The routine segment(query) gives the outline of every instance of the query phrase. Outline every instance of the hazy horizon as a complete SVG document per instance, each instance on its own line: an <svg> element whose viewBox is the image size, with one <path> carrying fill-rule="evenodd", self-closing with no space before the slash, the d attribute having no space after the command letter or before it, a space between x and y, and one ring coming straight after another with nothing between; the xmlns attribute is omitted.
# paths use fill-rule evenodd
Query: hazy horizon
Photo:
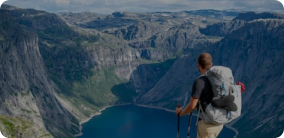
<svg viewBox="0 0 284 138"><path fill-rule="evenodd" d="M196 10L214 9L215 10L226 10L249 11L257 11L262 12L266 11L275 12L284 12L284 9L281 3L275 0L254 0L250 1L240 0L241 1L233 0L198 0L200 1L194 0L154 0L146 2L141 0L123 0L119 1L113 0L94 0L96 1L88 0L44 0L40 1L32 0L9 0L3 3L4 4L26 9L29 8L37 10L41 10L54 13L65 12L72 12L76 13L81 12L92 12L100 14L110 14L114 12L176 12Z"/></svg>

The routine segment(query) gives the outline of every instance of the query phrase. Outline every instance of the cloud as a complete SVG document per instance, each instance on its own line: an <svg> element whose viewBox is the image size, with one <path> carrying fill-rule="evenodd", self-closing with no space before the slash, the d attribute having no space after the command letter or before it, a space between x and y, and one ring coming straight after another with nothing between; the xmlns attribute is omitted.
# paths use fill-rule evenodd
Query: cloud
<svg viewBox="0 0 284 138"><path fill-rule="evenodd" d="M54 2L58 5L62 5L61 4L65 5L69 5L70 3L70 1L68 0L57 0Z"/></svg>
<svg viewBox="0 0 284 138"><path fill-rule="evenodd" d="M231 9L248 10L267 11L280 10L284 10L281 4L275 0L214 0L151 0L147 1L143 0L40 0L42 1L34 0L10 0L4 3L8 4L22 8L32 8L40 10L44 10L50 12L78 12L89 11L104 14L110 14L116 11L120 11L122 12L126 11L131 12L155 12L162 11L175 12L188 10L207 9L215 9L220 10Z"/></svg>

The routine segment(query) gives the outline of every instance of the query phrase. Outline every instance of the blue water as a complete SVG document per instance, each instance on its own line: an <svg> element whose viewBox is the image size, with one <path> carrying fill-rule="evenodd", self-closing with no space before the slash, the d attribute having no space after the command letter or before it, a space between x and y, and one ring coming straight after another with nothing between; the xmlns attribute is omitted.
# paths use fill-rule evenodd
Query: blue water
<svg viewBox="0 0 284 138"><path fill-rule="evenodd" d="M177 138L177 117L174 112L169 112L164 110L142 107L134 105L125 105L123 106L116 106L108 108L103 111L101 115L95 116L89 121L81 125L83 126L82 131L83 135L77 138ZM180 138L186 138L189 116L184 116L180 118ZM234 138L235 132L225 127L217 138ZM196 117L193 115L190 136L192 138L196 138L196 127L195 125L196 121Z"/></svg>

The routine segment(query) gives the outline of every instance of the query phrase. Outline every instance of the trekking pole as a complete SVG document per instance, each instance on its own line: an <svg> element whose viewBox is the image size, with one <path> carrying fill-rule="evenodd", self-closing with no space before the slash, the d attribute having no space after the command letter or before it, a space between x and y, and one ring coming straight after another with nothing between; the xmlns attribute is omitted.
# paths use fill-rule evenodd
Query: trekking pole
<svg viewBox="0 0 284 138"><path fill-rule="evenodd" d="M177 115L178 117L177 130L177 138L179 138L179 126L180 118L179 114ZM177 108L180 108L180 104L177 104Z"/></svg>
<svg viewBox="0 0 284 138"><path fill-rule="evenodd" d="M187 138L190 138L190 131L191 125L192 115L192 111L190 114L189 120L188 129Z"/></svg>

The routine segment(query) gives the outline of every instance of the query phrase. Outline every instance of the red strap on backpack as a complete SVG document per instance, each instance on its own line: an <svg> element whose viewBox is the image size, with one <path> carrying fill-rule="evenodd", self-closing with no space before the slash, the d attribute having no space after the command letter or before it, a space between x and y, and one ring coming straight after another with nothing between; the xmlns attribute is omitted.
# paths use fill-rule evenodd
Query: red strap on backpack
<svg viewBox="0 0 284 138"><path fill-rule="evenodd" d="M236 84L241 86L241 94L245 89L245 85L241 82L237 82Z"/></svg>

